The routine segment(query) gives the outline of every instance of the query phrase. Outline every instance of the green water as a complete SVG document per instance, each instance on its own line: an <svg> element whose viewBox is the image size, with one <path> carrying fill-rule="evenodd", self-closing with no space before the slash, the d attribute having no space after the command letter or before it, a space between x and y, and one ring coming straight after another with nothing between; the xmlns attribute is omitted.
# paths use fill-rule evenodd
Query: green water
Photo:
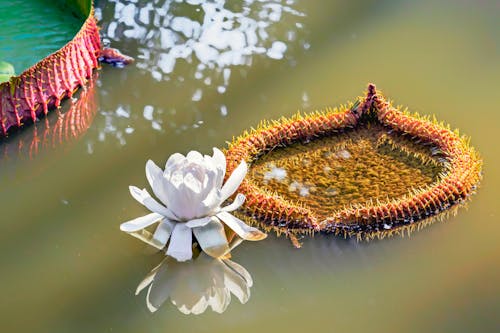
<svg viewBox="0 0 500 333"><path fill-rule="evenodd" d="M31 127L0 143L0 253L2 296L0 303L0 327L2 332L446 332L496 332L500 326L499 208L500 156L496 135L499 131L498 92L500 32L497 1L427 1L341 1L206 2L202 5L162 1L96 1L104 42L136 58L136 63L122 70L106 67L99 71L96 115L90 129L76 141L41 150L30 159L24 149L34 135ZM147 186L143 165L150 158L162 165L170 154L194 149L207 153L264 119L346 102L363 92L368 82L373 82L395 101L423 114L432 114L468 135L484 159L484 180L466 211L407 237L364 243L323 236L303 240L303 249L294 249L286 239L272 236L259 243L244 243L234 251L232 260L245 267L254 279L249 301L243 306L235 297L222 315L208 311L199 316L184 316L168 301L153 315L146 309L145 292L135 297L136 286L163 257L117 229L121 222L147 213L128 193L127 185ZM38 133L43 133L45 123L37 124Z"/></svg>
<svg viewBox="0 0 500 333"><path fill-rule="evenodd" d="M0 0L0 59L11 63L16 68L16 75L20 73L48 55L58 50L74 37L80 28L83 22L82 18L76 16L61 6L57 5L57 1L43 0Z"/></svg>

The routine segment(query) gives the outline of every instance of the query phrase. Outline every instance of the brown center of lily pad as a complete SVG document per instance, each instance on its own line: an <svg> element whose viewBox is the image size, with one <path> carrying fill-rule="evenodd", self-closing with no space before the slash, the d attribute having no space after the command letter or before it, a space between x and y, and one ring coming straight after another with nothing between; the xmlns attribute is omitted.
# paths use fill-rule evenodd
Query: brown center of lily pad
<svg viewBox="0 0 500 333"><path fill-rule="evenodd" d="M313 140L308 143L296 143L287 147L272 150L255 161L249 172L250 181L262 188L277 194L286 200L295 202L312 210L318 218L325 219L334 211L359 204L364 205L370 202L385 201L402 196L437 181L443 166L432 155L433 147L420 145L405 136L389 132L386 127L376 124L370 124L333 136Z"/></svg>

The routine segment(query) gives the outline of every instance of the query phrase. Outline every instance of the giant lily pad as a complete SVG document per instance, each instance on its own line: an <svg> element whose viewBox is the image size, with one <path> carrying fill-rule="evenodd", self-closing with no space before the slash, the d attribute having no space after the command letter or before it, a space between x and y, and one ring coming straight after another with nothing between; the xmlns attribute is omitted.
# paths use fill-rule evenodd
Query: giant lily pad
<svg viewBox="0 0 500 333"><path fill-rule="evenodd" d="M242 135L231 143L227 153L229 175L241 159L246 160L250 166L249 175L238 190L246 195L245 212L247 219L257 221L262 227L291 235L299 233L329 232L347 237L354 236L365 239L409 232L431 223L463 204L475 190L481 178L481 160L465 138L434 120L411 114L395 107L370 85L367 96L345 106L304 116L299 115L276 122L262 124L258 129Z"/></svg>
<svg viewBox="0 0 500 333"><path fill-rule="evenodd" d="M95 19L91 0L61 0L57 1L35 1L31 6L25 1L13 1L1 9L2 25L3 26L0 49L3 59L11 62L18 61L16 68L23 72L17 77L10 72L5 75L9 81L0 83L0 137L6 135L10 128L21 127L24 123L36 121L37 117L47 113L52 107L59 107L61 100L72 95L78 87L84 85L92 74L92 70L98 66L97 58L100 52L100 39ZM30 55L37 54L41 57L28 69L22 67L31 65L31 57L15 57L16 54ZM20 9L32 10L22 15L14 15ZM31 25L35 22L39 22L35 30ZM17 33L8 34L9 27ZM49 15L44 19L39 17L43 15ZM25 24L20 23L24 20Z"/></svg>

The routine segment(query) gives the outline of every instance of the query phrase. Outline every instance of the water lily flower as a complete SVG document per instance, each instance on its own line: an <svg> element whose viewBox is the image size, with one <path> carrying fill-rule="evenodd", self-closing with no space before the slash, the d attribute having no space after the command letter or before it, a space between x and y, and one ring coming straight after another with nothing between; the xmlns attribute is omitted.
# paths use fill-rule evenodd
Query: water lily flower
<svg viewBox="0 0 500 333"><path fill-rule="evenodd" d="M176 153L169 157L164 170L160 168L150 160L146 163L146 176L151 187L159 202L150 195L146 189L140 189L134 186L129 187L131 195L153 213L146 215L121 224L120 229L137 237L160 249L164 249L169 241L166 254L180 261L190 260L192 256L192 240L193 234L203 251L213 257L219 257L228 251L228 243L222 222L244 240L256 241L264 239L267 235L245 223L230 213L240 207L245 202L245 196L238 193L232 203L224 207L220 206L236 192L247 172L247 165L243 160L223 184L226 168L226 160L224 155L219 149L213 148L213 156L203 155L195 151L190 151L186 156ZM144 237L145 228L158 223L154 234L150 237Z"/></svg>

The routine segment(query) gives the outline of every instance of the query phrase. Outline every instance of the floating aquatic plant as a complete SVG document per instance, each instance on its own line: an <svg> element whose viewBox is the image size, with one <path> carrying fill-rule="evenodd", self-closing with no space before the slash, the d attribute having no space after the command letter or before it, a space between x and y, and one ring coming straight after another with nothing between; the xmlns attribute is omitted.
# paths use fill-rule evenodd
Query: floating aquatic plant
<svg viewBox="0 0 500 333"><path fill-rule="evenodd" d="M264 228L288 235L299 246L295 235L328 232L347 237L355 236L359 239L381 238L418 229L454 212L474 193L481 178L481 160L466 138L436 120L410 113L392 105L370 83L366 97L361 97L354 103L304 116L298 114L289 119L261 123L258 128L233 140L227 151L228 173L235 169L238 161L245 160L249 165L249 177L242 182L239 191L248 197L242 211L238 216L250 222L255 221Z"/></svg>
<svg viewBox="0 0 500 333"><path fill-rule="evenodd" d="M160 249L165 249L166 254L180 261L190 260L192 256L192 240L193 234L203 251L215 258L225 255L230 249L224 228L224 224L235 232L242 239L254 241L265 239L266 235L257 229L249 226L239 219L230 214L241 206L245 200L245 195L237 194L232 203L224 207L220 206L235 193L247 172L247 165L243 160L232 172L224 184L223 182L226 171L226 160L224 155L219 149L214 148L213 156L203 155L195 151L191 151L185 156L177 153L170 156L163 171L150 159L146 164L146 176L151 187L161 203L157 201L144 189L140 189L134 186L130 186L130 193L138 201L149 209L152 213L121 224L121 230L133 235ZM155 231L152 235L144 229L154 224L158 224Z"/></svg>
<svg viewBox="0 0 500 333"><path fill-rule="evenodd" d="M91 76L93 69L98 68L98 58L101 48L99 32L93 13L92 1L88 0L80 1L68 1L64 2L79 15L83 16L85 20L80 30L73 39L60 49L24 71L18 76L13 75L5 82L0 82L0 137L5 136L11 127L20 127L29 120L35 122L38 116L46 114L53 107L59 107L61 100L67 97L71 97L78 87L83 86Z"/></svg>

